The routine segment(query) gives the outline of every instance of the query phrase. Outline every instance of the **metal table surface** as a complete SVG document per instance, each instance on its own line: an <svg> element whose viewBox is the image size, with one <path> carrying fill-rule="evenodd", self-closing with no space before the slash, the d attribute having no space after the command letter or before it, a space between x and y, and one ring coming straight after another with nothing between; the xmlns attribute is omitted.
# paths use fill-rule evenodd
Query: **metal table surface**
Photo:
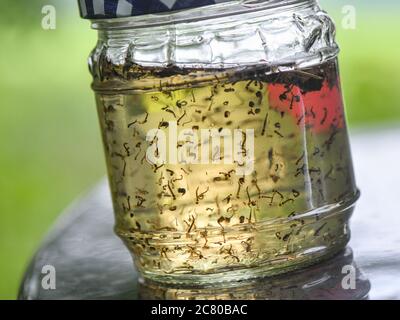
<svg viewBox="0 0 400 320"><path fill-rule="evenodd" d="M113 233L113 213L107 184L104 180L86 196L73 204L61 217L32 260L22 282L19 295L19 299L124 299L157 298L216 298L301 299L400 299L400 197L398 183L400 179L400 129L360 131L351 135L353 155L358 185L362 193L352 220L352 237L349 247L344 253L329 261L298 272L251 283L245 283L234 289L211 288L197 291L172 288L148 287L138 284L138 276L132 265L131 257L120 240ZM356 289L344 290L342 285L343 277L343 265L358 265ZM44 265L54 266L56 273L56 290L45 290L42 285Z"/></svg>

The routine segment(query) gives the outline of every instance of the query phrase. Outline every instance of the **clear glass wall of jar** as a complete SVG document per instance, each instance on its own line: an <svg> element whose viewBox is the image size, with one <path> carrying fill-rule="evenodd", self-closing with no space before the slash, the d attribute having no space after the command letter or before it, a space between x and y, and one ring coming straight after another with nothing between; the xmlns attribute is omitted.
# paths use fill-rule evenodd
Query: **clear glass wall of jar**
<svg viewBox="0 0 400 320"><path fill-rule="evenodd" d="M339 78L334 24L314 0L286 0L280 1L233 1L204 7L161 14L113 19L95 19L92 24L99 34L99 40L89 59L103 138L116 219L115 230L129 249L142 276L153 281L193 285L246 279L286 272L315 263L334 255L344 248L350 237L348 222L359 194L355 184Z"/></svg>

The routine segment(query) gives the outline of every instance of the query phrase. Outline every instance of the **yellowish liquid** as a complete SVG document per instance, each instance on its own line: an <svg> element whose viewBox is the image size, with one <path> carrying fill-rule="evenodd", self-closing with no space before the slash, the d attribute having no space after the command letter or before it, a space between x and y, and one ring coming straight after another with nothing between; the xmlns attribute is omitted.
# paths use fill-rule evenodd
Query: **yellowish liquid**
<svg viewBox="0 0 400 320"><path fill-rule="evenodd" d="M105 149L116 218L116 232L122 238L133 255L136 265L143 276L157 281L202 283L247 278L289 270L339 251L348 241L347 221L353 209L352 205L357 195L354 181L346 127L338 117L343 117L342 104L331 110L317 103L325 98L322 92L310 112L306 93L287 86L277 101L272 91L278 88L269 78L249 77L248 72L242 79L216 78L205 81L187 75L182 85L176 87L165 85L174 81L174 76L160 77L160 87L142 90L139 83L147 84L147 77L136 81L132 89L117 90L103 86L97 93L97 102ZM167 160L174 156L169 144L175 144L178 153L188 141L176 139L170 132L174 124L179 132L188 128L200 136L201 130L254 130L254 164L250 175L240 174L240 162L224 163L224 144L219 155L210 147L206 153L210 160L208 164L172 163L155 164L149 161L146 152L156 143L145 138L149 130L160 129L165 135L167 143ZM208 147L199 138L197 147ZM245 134L242 138L243 147L246 141ZM295 73L286 75L295 79Z"/></svg>

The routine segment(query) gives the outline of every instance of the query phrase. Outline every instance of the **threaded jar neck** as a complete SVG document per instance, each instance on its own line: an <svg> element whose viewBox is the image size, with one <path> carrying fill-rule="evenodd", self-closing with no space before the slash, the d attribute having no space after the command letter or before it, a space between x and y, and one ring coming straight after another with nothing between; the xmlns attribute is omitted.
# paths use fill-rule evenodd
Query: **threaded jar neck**
<svg viewBox="0 0 400 320"><path fill-rule="evenodd" d="M245 14L251 14L250 17L276 14L281 12L290 11L294 12L318 6L317 0L236 0L212 5L189 9L155 14L149 14L122 18L106 19L96 19L92 20L92 28L97 30L108 31L115 30L148 28L164 26L175 24L182 24L191 23L208 20L214 20L217 22L219 18L223 19L229 17L233 20L242 18L236 17Z"/></svg>

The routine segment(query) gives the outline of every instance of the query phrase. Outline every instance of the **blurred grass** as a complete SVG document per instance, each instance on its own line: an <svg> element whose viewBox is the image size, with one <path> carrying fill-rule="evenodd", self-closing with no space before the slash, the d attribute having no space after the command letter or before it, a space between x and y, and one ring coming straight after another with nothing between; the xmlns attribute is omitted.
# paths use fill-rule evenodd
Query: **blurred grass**
<svg viewBox="0 0 400 320"><path fill-rule="evenodd" d="M74 18L58 17L57 29L53 31L43 31L40 26L40 6L38 6L36 19L17 25L9 25L0 31L1 46L0 55L0 69L2 73L0 79L0 169L0 298L15 298L19 282L29 259L49 227L60 212L79 194L89 187L103 175L105 171L93 95L90 89L90 76L87 69L86 58L96 41L96 33L90 30L88 21L80 21L76 13Z"/></svg>
<svg viewBox="0 0 400 320"><path fill-rule="evenodd" d="M78 195L93 184L105 173L104 163L93 97L89 87L90 79L85 59L95 44L97 34L89 29L89 23L78 19L76 11L70 16L58 16L57 29L53 31L43 31L40 27L40 9L43 1L35 1L34 11L28 10L24 13L30 18L18 23L13 16L20 10L0 4L0 18L7 22L7 26L0 28L1 49L0 54L0 147L0 299L15 299L21 277L31 256L57 215ZM357 30L344 30L340 28L340 12L333 7L332 12L338 23L338 39L342 47L341 60L342 79L347 106L347 110L350 126L355 126L394 122L400 122L400 66L398 62L400 47L395 44L400 23L395 12L385 11L374 12L367 10L358 13Z"/></svg>
<svg viewBox="0 0 400 320"><path fill-rule="evenodd" d="M350 127L358 126L379 125L400 122L400 64L398 63L400 55L400 46L396 44L400 22L398 18L398 10L391 11L380 8L376 11L368 10L359 12L356 30L345 30L340 27L341 17L336 17L337 31L337 38L341 48L340 59L341 76L346 105L347 114ZM333 13L334 17L338 15Z"/></svg>

